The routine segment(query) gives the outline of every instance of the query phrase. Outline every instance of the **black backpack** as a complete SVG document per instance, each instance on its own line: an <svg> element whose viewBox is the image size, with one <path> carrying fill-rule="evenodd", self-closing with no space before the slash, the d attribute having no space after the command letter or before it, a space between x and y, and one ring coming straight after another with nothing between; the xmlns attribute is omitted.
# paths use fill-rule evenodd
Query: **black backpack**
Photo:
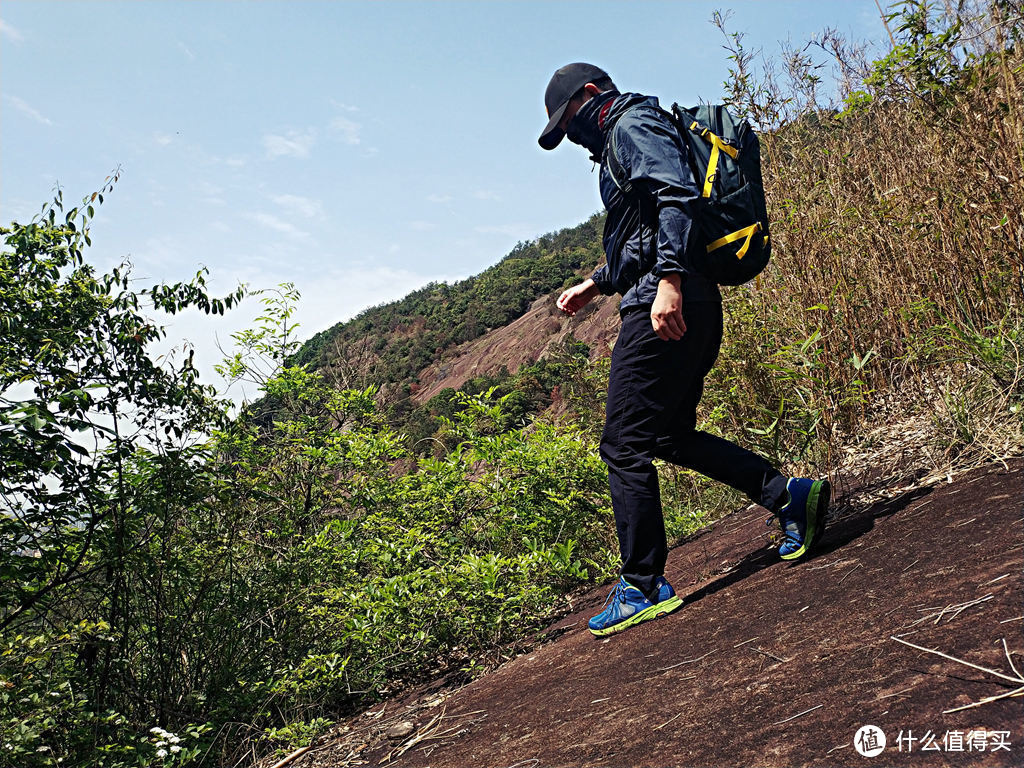
<svg viewBox="0 0 1024 768"><path fill-rule="evenodd" d="M700 193L698 213L695 223L704 249L697 249L694 256L696 270L721 285L738 285L749 281L762 271L769 261L770 251L767 211L762 179L758 138L747 122L736 120L723 105L701 105L687 110L673 104L671 113L662 111L674 124L688 146L691 168ZM630 191L625 172L617 157L613 130L605 156L612 179L624 194L629 195Z"/></svg>

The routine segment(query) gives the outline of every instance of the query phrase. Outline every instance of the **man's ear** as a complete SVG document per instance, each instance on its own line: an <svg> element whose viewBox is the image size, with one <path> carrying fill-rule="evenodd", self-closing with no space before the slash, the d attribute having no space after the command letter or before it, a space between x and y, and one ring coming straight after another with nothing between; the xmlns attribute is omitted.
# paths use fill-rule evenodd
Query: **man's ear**
<svg viewBox="0 0 1024 768"><path fill-rule="evenodd" d="M598 95L602 92L600 88L593 83L585 83L584 90L592 97Z"/></svg>

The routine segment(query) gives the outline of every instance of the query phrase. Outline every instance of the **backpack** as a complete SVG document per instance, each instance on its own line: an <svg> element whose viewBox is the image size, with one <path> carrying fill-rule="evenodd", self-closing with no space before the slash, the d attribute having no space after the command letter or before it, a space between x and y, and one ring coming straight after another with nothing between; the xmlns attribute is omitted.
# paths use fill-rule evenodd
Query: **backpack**
<svg viewBox="0 0 1024 768"><path fill-rule="evenodd" d="M758 138L746 120L739 121L722 105L701 105L688 110L673 104L671 113L661 110L673 123L688 147L691 167L700 195L695 225L704 249L696 249L693 258L695 268L706 277L722 285L739 285L752 279L762 271L769 261L770 251L767 211L762 179ZM617 157L613 131L611 131L606 156L611 177L623 194L629 195L630 191L625 171Z"/></svg>

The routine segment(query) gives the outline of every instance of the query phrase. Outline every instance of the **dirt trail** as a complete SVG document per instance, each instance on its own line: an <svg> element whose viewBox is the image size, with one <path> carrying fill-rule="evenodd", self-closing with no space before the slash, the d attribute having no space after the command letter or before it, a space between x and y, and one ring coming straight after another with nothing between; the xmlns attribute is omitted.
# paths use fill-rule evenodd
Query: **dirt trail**
<svg viewBox="0 0 1024 768"><path fill-rule="evenodd" d="M869 505L835 504L820 548L811 559L793 565L779 560L768 544L764 510L755 507L730 515L671 551L667 574L686 603L675 614L602 640L591 636L585 621L600 608L609 587L595 589L576 603L575 612L550 628L556 640L510 662L455 692L424 688L405 702L379 706L347 723L346 737L291 764L303 768L364 764L402 767L553 766L1024 766L1024 698L1019 696L948 714L942 712L1024 686L895 641L892 636L1013 677L1002 638L1019 670L1024 668L1024 459L976 470L947 483ZM889 744L879 757L867 758L854 751L854 733L867 723L883 729ZM416 730L388 740L385 729L409 721Z"/></svg>

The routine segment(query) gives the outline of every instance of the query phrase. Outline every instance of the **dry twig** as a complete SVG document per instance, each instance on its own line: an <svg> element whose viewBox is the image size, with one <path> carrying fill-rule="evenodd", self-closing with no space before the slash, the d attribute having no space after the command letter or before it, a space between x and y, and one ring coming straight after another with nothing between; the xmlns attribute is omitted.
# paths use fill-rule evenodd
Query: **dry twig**
<svg viewBox="0 0 1024 768"><path fill-rule="evenodd" d="M312 749L312 745L306 746L296 750L272 766L272 768L282 768Z"/></svg>
<svg viewBox="0 0 1024 768"><path fill-rule="evenodd" d="M762 650L758 648L749 648L752 652L756 652L773 659L781 663L785 663L791 660L789 659L784 659Z"/></svg>
<svg viewBox="0 0 1024 768"><path fill-rule="evenodd" d="M978 702L942 711L947 714L981 706L987 703L1011 697L1024 696L1024 678L1014 666L1003 637L1002 641L1011 668L1018 677L1012 677L991 669L965 661L939 651L910 643L892 635L890 639L919 650L934 654L958 663L990 674L1017 684L1021 686L1014 690L993 696L987 697Z"/></svg>
<svg viewBox="0 0 1024 768"><path fill-rule="evenodd" d="M994 597L991 593L983 597L958 604L949 604L942 608L934 607L919 609L919 612L932 612L927 615L908 625L909 628L935 617L935 624L938 624L947 613L951 612L946 621L951 621L968 608L990 600Z"/></svg>
<svg viewBox="0 0 1024 768"><path fill-rule="evenodd" d="M876 701L901 695L910 691L914 689L914 686L892 693L881 696L876 697Z"/></svg>
<svg viewBox="0 0 1024 768"><path fill-rule="evenodd" d="M911 643L895 636L890 636L890 639L919 650L937 655L950 660L993 675L1020 685L1024 685L1024 678L1018 677L1011 677L1000 672L983 667L957 658L937 650L928 648Z"/></svg>
<svg viewBox="0 0 1024 768"><path fill-rule="evenodd" d="M391 751L385 759L385 763L389 762L395 757L399 757L418 743L433 733L444 716L446 707L442 707L442 711L429 722L421 731L400 747Z"/></svg>
<svg viewBox="0 0 1024 768"><path fill-rule="evenodd" d="M659 730L663 728L672 722L680 717L683 714L680 712L673 717L669 720L654 728L655 731Z"/></svg>
<svg viewBox="0 0 1024 768"><path fill-rule="evenodd" d="M773 725L777 725L785 723L800 717L819 708L823 707L823 703L802 712L780 721L773 723Z"/></svg>
<svg viewBox="0 0 1024 768"><path fill-rule="evenodd" d="M839 581L837 585L841 585L844 580L853 572L862 565L859 563L849 570L844 575Z"/></svg>
<svg viewBox="0 0 1024 768"><path fill-rule="evenodd" d="M655 670L656 673L667 671L677 667L699 661L715 652L716 651L712 650L702 656L692 659L687 660L662 668Z"/></svg>
<svg viewBox="0 0 1024 768"><path fill-rule="evenodd" d="M1004 574L1001 576L993 579L981 585L982 586L986 586L997 582L1008 577L1011 574Z"/></svg>
<svg viewBox="0 0 1024 768"><path fill-rule="evenodd" d="M977 702L948 710L944 710L944 714L951 713L977 707L1001 699L1019 696L1024 696L1024 686L1009 692L985 698Z"/></svg>
<svg viewBox="0 0 1024 768"><path fill-rule="evenodd" d="M1024 676L1015 666L1012 659L1006 643L1005 638L1000 638L1010 667L1017 676L1024 680Z"/></svg>

